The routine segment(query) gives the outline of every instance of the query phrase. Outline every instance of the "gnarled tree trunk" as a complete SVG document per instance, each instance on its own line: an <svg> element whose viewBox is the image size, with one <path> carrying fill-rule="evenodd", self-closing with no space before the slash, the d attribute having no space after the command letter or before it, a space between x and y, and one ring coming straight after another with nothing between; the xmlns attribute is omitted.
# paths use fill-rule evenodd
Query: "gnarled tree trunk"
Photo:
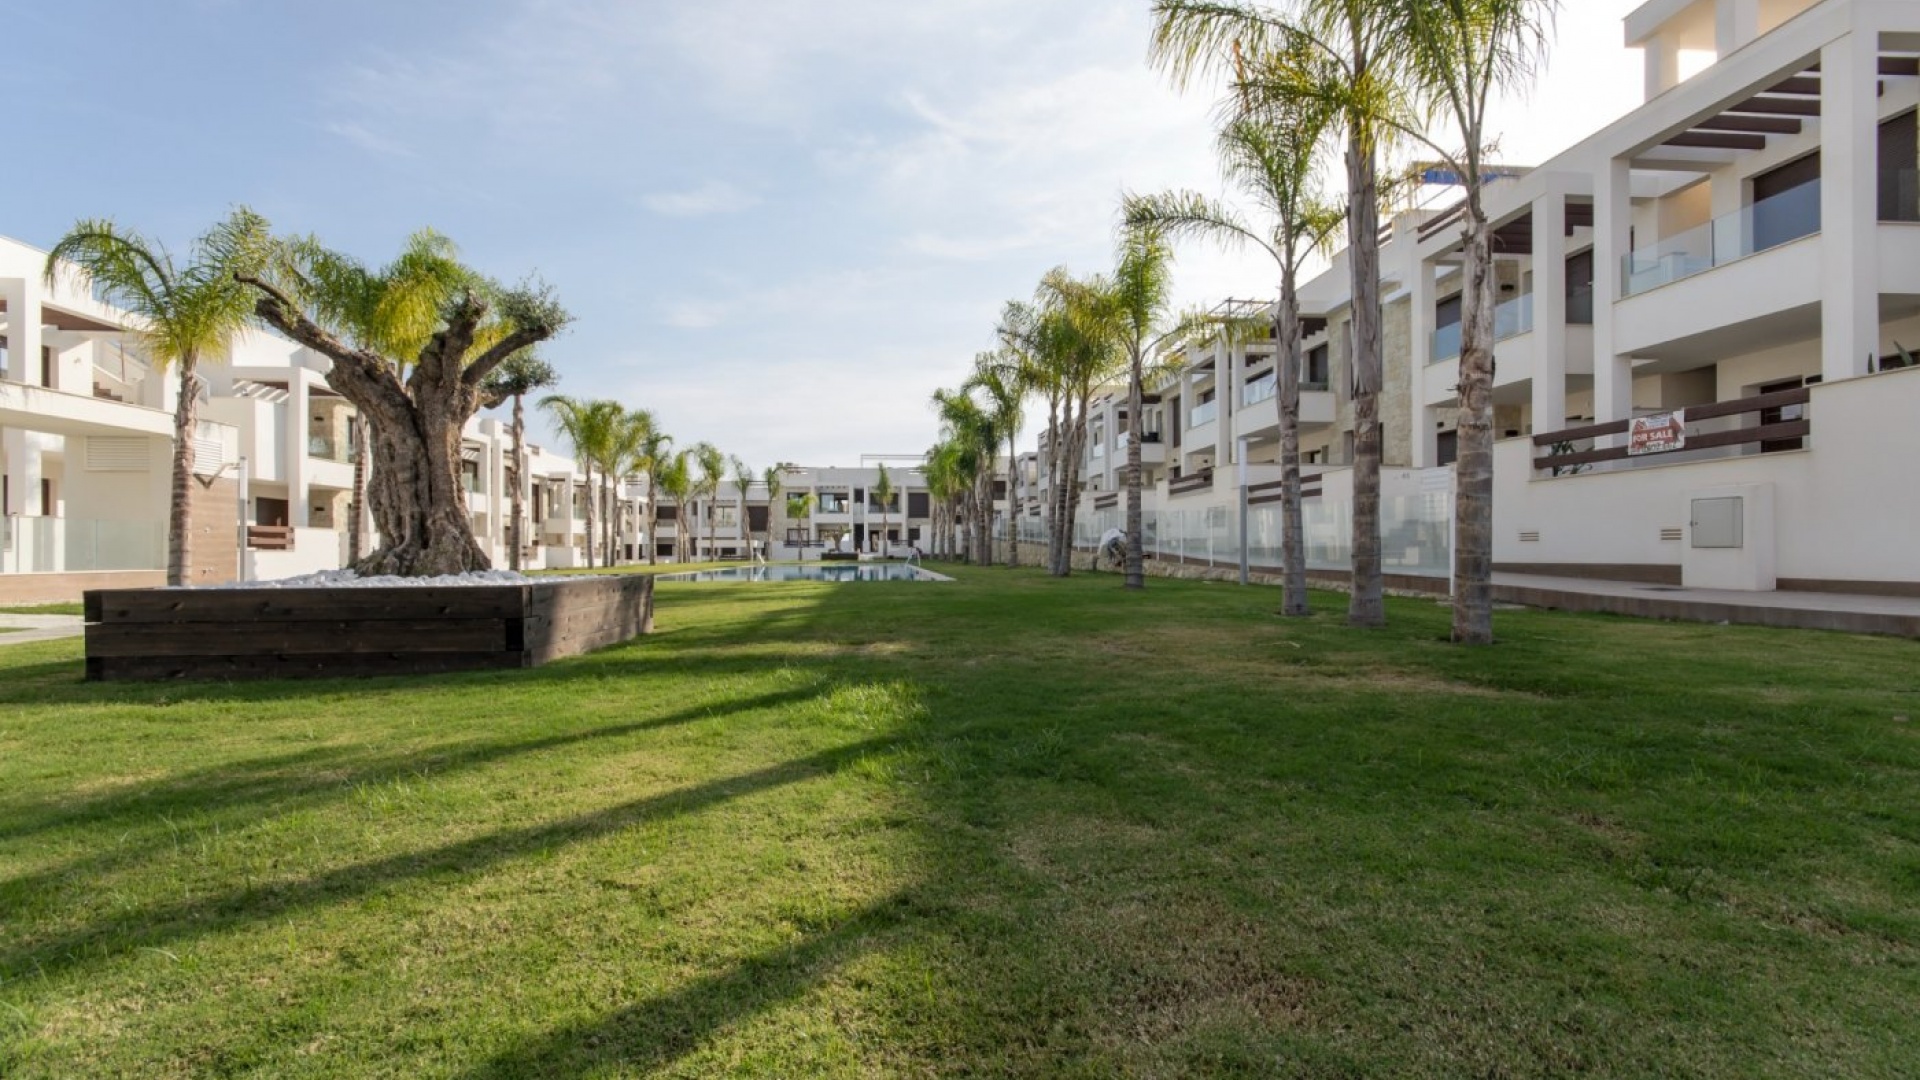
<svg viewBox="0 0 1920 1080"><path fill-rule="evenodd" d="M489 569L492 563L475 539L461 472L461 434L465 423L483 405L482 380L512 353L551 337L553 328L518 327L469 362L475 331L489 311L485 300L471 292L454 303L444 328L434 334L402 378L396 362L371 350L350 346L307 318L298 305L274 286L244 274L237 279L261 291L255 314L290 338L332 359L328 384L357 408L370 430L372 466L367 498L382 546L355 563L354 569L364 575L431 576Z"/></svg>

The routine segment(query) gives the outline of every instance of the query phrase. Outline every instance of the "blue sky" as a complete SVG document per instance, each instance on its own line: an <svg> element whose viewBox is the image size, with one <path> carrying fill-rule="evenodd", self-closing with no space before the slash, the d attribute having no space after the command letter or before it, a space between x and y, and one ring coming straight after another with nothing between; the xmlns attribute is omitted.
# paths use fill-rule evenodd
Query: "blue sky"
<svg viewBox="0 0 1920 1080"><path fill-rule="evenodd" d="M165 4L68 0L9 12L9 64L0 67L15 148L0 232L46 247L80 216L109 216L180 246L238 202L372 262L386 258L410 230L429 225L455 238L469 262L502 279L538 272L556 287L578 322L546 349L568 392L652 408L682 446L703 438L753 463L853 464L862 453L920 453L935 437L928 394L961 378L1005 299L1026 295L1049 266L1095 271L1110 259L1114 209L1121 191L1193 186L1216 194L1207 92L1178 95L1145 64L1147 0L469 0L309 4L192 0ZM1569 0L1545 84L1501 114L1505 158L1528 164L1619 115L1638 101L1638 58L1617 44L1630 0ZM1198 248L1180 252L1179 291L1186 304L1270 292L1269 273L1253 259Z"/></svg>

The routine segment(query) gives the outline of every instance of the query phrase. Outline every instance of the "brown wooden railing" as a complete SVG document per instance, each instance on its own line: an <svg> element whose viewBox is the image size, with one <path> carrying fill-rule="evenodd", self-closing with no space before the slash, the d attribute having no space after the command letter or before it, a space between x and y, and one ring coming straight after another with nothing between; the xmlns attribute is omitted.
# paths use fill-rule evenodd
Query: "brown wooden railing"
<svg viewBox="0 0 1920 1080"><path fill-rule="evenodd" d="M1273 481L1248 486L1248 505L1261 505L1282 502L1284 481ZM1301 499L1316 498L1323 494L1321 476L1316 475L1301 477Z"/></svg>
<svg viewBox="0 0 1920 1080"><path fill-rule="evenodd" d="M1110 493L1095 496L1093 504L1095 510L1102 510L1116 508L1119 503L1119 493Z"/></svg>
<svg viewBox="0 0 1920 1080"><path fill-rule="evenodd" d="M1208 468L1189 476L1180 477L1169 482L1169 495L1176 496L1211 490L1214 473L1213 469Z"/></svg>
<svg viewBox="0 0 1920 1080"><path fill-rule="evenodd" d="M294 549L294 529L290 526L262 525L249 525L247 529L247 546L251 549L277 551L289 551Z"/></svg>
<svg viewBox="0 0 1920 1080"><path fill-rule="evenodd" d="M1639 458L1657 459L1688 451L1804 437L1810 434L1810 420L1804 418L1730 430L1688 435L1684 446L1673 451L1633 456ZM1805 387L1703 405L1683 407L1685 422L1689 423L1809 403L1812 394ZM1534 457L1534 468L1542 470L1629 459L1628 448L1623 445ZM1630 430L1630 421L1619 420L1533 435L1535 446L1547 446L1612 435L1623 435Z"/></svg>

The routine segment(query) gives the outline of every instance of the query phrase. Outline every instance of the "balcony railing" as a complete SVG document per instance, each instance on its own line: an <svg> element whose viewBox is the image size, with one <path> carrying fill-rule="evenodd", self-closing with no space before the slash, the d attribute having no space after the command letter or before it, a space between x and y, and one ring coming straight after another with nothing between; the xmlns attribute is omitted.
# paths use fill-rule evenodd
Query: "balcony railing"
<svg viewBox="0 0 1920 1080"><path fill-rule="evenodd" d="M1818 232L1821 228L1820 205L1820 181L1816 179L1752 204L1623 257L1621 269L1624 295L1631 296L1710 270Z"/></svg>
<svg viewBox="0 0 1920 1080"><path fill-rule="evenodd" d="M1673 460L1673 455L1687 455L1693 451L1771 443L1793 445L1811 435L1811 422L1807 407L1811 399L1810 390L1804 387L1684 408L1681 416L1686 426L1760 412L1760 423L1754 425L1685 432L1683 445L1670 450L1635 455L1628 445L1595 447L1593 440L1629 434L1632 421L1618 420L1532 436L1533 444L1547 451L1534 457L1534 467L1555 476L1575 474L1598 463L1625 461L1632 463Z"/></svg>
<svg viewBox="0 0 1920 1080"><path fill-rule="evenodd" d="M307 453L310 457L344 463L349 462L344 445L327 436L319 435L311 435L308 439Z"/></svg>
<svg viewBox="0 0 1920 1080"><path fill-rule="evenodd" d="M13 515L0 517L0 573L37 573L140 570L163 570L167 561L166 526L165 520L107 520Z"/></svg>
<svg viewBox="0 0 1920 1080"><path fill-rule="evenodd" d="M1243 404L1252 405L1274 398L1277 394L1277 378L1272 372L1247 383L1243 389Z"/></svg>
<svg viewBox="0 0 1920 1080"><path fill-rule="evenodd" d="M1189 413L1188 428L1197 428L1215 422L1218 412L1218 399L1192 407Z"/></svg>
<svg viewBox="0 0 1920 1080"><path fill-rule="evenodd" d="M1532 293L1525 293L1497 305L1494 312L1494 336L1496 342L1530 332L1534 328ZM1462 324L1454 324L1434 331L1429 363L1437 363L1458 358L1462 349Z"/></svg>

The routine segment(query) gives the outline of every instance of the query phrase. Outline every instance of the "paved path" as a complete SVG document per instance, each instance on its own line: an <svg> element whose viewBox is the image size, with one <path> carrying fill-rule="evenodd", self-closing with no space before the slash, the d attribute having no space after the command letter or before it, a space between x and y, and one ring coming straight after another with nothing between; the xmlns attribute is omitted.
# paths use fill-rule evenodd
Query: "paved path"
<svg viewBox="0 0 1920 1080"><path fill-rule="evenodd" d="M1495 600L1544 607L1692 621L1723 622L1920 637L1920 598L1817 592L1756 592L1677 587L1640 583L1506 573L1495 573Z"/></svg>
<svg viewBox="0 0 1920 1080"><path fill-rule="evenodd" d="M28 615L0 613L0 646L81 636L84 631L84 621L80 616L58 615Z"/></svg>

